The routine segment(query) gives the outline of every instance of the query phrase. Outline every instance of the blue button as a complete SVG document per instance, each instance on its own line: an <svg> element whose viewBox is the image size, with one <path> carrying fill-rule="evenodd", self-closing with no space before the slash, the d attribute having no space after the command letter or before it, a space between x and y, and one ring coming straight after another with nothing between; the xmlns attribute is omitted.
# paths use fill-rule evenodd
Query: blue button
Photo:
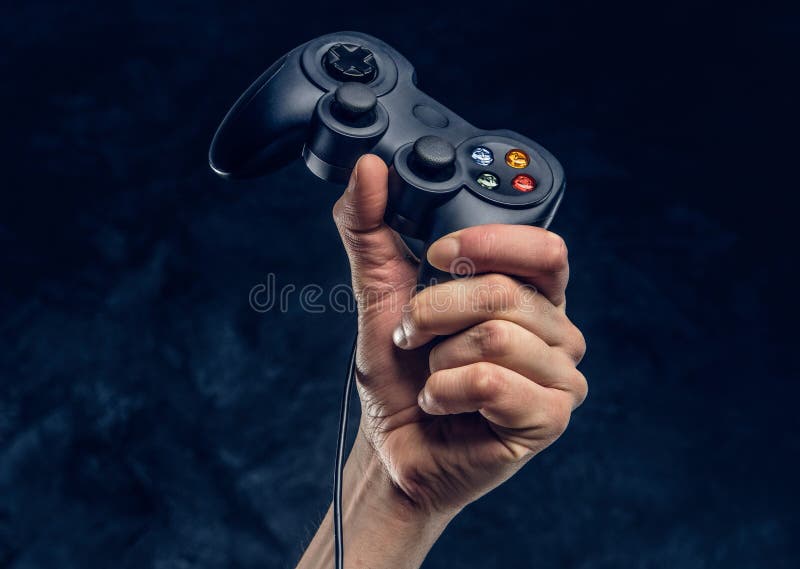
<svg viewBox="0 0 800 569"><path fill-rule="evenodd" d="M490 165L493 161L493 153L489 149L485 147L479 146L474 149L471 155L472 160L477 164L482 166L486 166Z"/></svg>

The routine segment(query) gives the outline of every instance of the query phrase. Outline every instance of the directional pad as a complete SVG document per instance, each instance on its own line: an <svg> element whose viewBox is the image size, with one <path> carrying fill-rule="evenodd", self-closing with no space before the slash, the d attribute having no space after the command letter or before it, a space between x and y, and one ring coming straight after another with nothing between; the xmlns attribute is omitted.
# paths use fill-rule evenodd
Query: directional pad
<svg viewBox="0 0 800 569"><path fill-rule="evenodd" d="M334 45L328 50L323 59L324 66L330 76L338 81L367 83L375 79L378 71L373 53L368 49L360 45L345 43L339 43Z"/></svg>

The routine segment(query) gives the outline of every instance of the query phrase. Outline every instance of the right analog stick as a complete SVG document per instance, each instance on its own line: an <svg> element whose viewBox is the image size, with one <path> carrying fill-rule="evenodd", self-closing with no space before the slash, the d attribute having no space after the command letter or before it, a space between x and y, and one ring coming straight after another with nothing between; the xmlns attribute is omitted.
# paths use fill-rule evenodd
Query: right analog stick
<svg viewBox="0 0 800 569"><path fill-rule="evenodd" d="M416 140L408 159L408 164L413 173L427 181L440 182L447 180L453 176L455 168L456 153L453 145L443 138L433 135L426 135Z"/></svg>

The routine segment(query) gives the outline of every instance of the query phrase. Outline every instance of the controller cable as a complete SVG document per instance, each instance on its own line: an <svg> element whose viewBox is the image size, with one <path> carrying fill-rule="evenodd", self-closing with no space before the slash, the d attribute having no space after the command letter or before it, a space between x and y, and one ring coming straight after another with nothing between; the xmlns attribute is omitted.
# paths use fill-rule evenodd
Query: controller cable
<svg viewBox="0 0 800 569"><path fill-rule="evenodd" d="M335 569L344 569L344 556L342 510L342 486L344 455L346 441L350 394L354 382L357 345L357 335L354 340L350 355L349 362L344 384L344 388L341 401L334 475L333 515L335 556Z"/></svg>

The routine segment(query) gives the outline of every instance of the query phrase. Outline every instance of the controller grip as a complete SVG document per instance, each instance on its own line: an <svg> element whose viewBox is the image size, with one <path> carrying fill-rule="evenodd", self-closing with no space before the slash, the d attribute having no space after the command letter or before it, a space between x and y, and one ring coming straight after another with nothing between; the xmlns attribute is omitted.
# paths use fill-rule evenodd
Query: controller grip
<svg viewBox="0 0 800 569"><path fill-rule="evenodd" d="M467 196L463 193L442 204L435 210L431 219L428 235L421 256L418 277L418 287L423 288L461 277L471 276L475 274L475 265L469 258L456 258L448 269L443 271L432 266L427 259L428 248L438 239L456 231L480 224L475 221L475 213L469 203L465 203Z"/></svg>
<svg viewBox="0 0 800 569"><path fill-rule="evenodd" d="M473 260L465 256L454 259L446 272L432 266L427 260L427 249L437 240L451 233L470 227L489 224L522 224L548 228L561 197L538 219L526 219L522 221L513 217L513 210L493 208L476 208L473 197L466 191L460 191L452 198L435 208L429 221L424 246L420 255L420 266L418 276L418 286L422 288L457 278L473 276L478 272Z"/></svg>
<svg viewBox="0 0 800 569"><path fill-rule="evenodd" d="M432 266L426 259L422 259L420 265L418 276L418 289L426 288L441 283L454 279L454 275L449 272L442 271Z"/></svg>
<svg viewBox="0 0 800 569"><path fill-rule="evenodd" d="M216 131L209 150L209 163L212 169L222 177L231 178L249 178L262 175L279 168L300 155L317 100L323 93L306 79L302 71L299 58L304 46L300 46L279 59L251 84L231 108Z"/></svg>

